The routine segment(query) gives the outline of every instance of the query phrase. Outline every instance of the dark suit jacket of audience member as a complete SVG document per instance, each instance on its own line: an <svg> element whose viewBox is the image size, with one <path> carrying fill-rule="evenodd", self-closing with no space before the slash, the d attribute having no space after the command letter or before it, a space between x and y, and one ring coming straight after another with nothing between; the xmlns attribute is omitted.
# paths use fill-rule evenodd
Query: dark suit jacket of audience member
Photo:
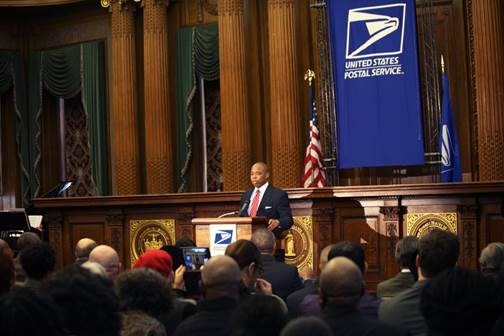
<svg viewBox="0 0 504 336"><path fill-rule="evenodd" d="M328 323L334 335L360 335L384 335L388 336L403 335L408 335L403 333L398 329L384 322L378 320L365 317L357 308L345 305L329 304L323 308L322 318Z"/></svg>
<svg viewBox="0 0 504 336"><path fill-rule="evenodd" d="M364 292L358 303L357 308L363 316L369 318L374 319L378 319L378 310L381 303L381 300L377 298L366 290ZM317 294L306 295L299 306L302 315L311 315L317 316L321 314L320 300L320 296Z"/></svg>
<svg viewBox="0 0 504 336"><path fill-rule="evenodd" d="M427 335L428 329L420 309L420 301L421 293L427 281L419 281L414 284L412 288L404 291L392 298L383 302L380 306L379 313L379 319L395 326L399 327L403 330L408 331L412 335Z"/></svg>
<svg viewBox="0 0 504 336"><path fill-rule="evenodd" d="M256 216L262 216L273 219L278 219L280 223L279 226L280 229L288 229L293 225L292 213L289 202L287 193L280 189L273 187L270 182L267 188L258 207ZM249 216L248 209L250 206L250 198L255 189L256 188L251 188L242 195L240 206L242 210L239 214L241 216ZM245 202L249 204L244 207Z"/></svg>
<svg viewBox="0 0 504 336"><path fill-rule="evenodd" d="M226 336L231 334L231 326L230 315L236 307L238 303L235 299L224 297L211 300L203 300L200 304L198 312L185 320L179 325L175 331L175 336L182 336L186 335L191 336L204 336L208 335L217 336Z"/></svg>
<svg viewBox="0 0 504 336"><path fill-rule="evenodd" d="M261 277L271 283L273 292L284 300L286 300L287 296L297 290L303 288L303 283L298 273L297 267L295 266L276 261L272 255L261 255L263 266L263 274Z"/></svg>
<svg viewBox="0 0 504 336"><path fill-rule="evenodd" d="M377 295L379 298L386 299L396 296L399 293L405 290L410 288L414 285L415 281L413 274L410 272L399 272L397 275L389 279L379 283L377 287Z"/></svg>
<svg viewBox="0 0 504 336"><path fill-rule="evenodd" d="M318 295L319 291L319 283L318 279L312 281L308 280L304 282L304 288L298 290L292 293L287 297L286 302L288 308L289 318L295 318L303 315L300 309L300 305L304 298L309 295Z"/></svg>

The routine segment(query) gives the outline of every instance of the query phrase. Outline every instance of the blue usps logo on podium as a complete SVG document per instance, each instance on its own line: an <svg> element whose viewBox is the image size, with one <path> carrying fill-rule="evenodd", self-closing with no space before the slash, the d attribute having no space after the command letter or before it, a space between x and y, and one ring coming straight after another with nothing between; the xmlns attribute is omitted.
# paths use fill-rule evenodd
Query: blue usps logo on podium
<svg viewBox="0 0 504 336"><path fill-rule="evenodd" d="M397 55L403 53L404 26L406 11L406 3L401 4L393 4L349 9L348 16L346 54L346 59L356 59L377 56Z"/></svg>
<svg viewBox="0 0 504 336"><path fill-rule="evenodd" d="M227 245L232 243L233 231L234 230L219 230L215 232L214 244L217 245Z"/></svg>

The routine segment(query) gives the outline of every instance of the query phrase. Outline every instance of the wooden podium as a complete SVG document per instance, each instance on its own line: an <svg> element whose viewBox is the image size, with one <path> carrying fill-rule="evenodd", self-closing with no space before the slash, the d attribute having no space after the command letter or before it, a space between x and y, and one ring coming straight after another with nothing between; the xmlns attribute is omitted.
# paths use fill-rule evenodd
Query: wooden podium
<svg viewBox="0 0 504 336"><path fill-rule="evenodd" d="M210 225L215 224L235 224L236 226L237 239L250 239L253 232L257 229L267 227L268 219L265 217L225 217L221 218L193 218L191 221L195 228L195 242L198 247L210 247Z"/></svg>

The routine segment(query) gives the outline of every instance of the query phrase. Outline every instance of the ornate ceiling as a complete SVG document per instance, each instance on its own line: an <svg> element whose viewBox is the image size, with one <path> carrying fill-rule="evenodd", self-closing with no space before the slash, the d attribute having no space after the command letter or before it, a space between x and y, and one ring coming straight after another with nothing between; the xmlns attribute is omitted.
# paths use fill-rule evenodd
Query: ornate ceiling
<svg viewBox="0 0 504 336"><path fill-rule="evenodd" d="M0 0L0 7L18 7L39 6L62 5L67 4L87 1L85 0Z"/></svg>

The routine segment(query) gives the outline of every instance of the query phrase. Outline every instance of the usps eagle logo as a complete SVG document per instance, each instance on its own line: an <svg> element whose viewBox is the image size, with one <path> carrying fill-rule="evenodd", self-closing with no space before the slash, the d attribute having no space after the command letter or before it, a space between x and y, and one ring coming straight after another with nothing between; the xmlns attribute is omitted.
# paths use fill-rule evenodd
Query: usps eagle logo
<svg viewBox="0 0 504 336"><path fill-rule="evenodd" d="M232 240L233 230L218 230L215 235L214 243L215 245L224 244L231 244L232 242Z"/></svg>
<svg viewBox="0 0 504 336"><path fill-rule="evenodd" d="M346 54L346 59L356 59L377 56L397 55L403 53L404 27L406 8L406 3L401 4L392 4L368 7L350 9L348 15Z"/></svg>

